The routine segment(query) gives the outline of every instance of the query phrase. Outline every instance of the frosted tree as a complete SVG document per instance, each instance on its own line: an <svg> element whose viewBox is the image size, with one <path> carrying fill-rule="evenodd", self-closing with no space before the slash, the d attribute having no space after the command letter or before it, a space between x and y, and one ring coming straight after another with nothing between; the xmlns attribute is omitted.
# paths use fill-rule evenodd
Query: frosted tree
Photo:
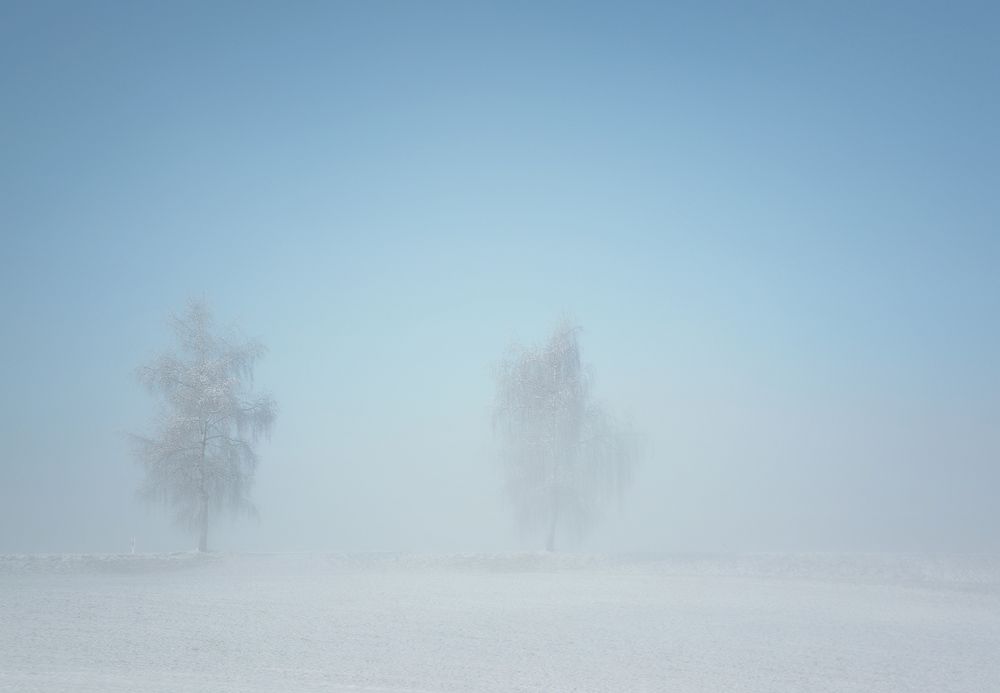
<svg viewBox="0 0 1000 693"><path fill-rule="evenodd" d="M210 520L224 511L254 513L249 495L258 463L256 444L260 437L269 435L275 419L276 407L271 395L253 393L253 370L266 350L258 341L243 339L234 331L222 337L215 332L211 313L202 301L190 301L184 313L171 319L179 349L165 353L137 371L138 380L161 401L151 436L133 436L136 457L146 473L139 495L152 502L161 502L172 509L176 522L199 533L199 551L207 551Z"/></svg>
<svg viewBox="0 0 1000 693"><path fill-rule="evenodd" d="M514 507L523 531L545 531L547 551L554 550L558 526L564 523L579 534L590 528L608 501L619 496L629 481L639 453L636 436L619 424L591 398L589 378L581 364L577 328L564 322L554 332L546 344L535 349L512 345L496 368L496 397L494 407L494 428L504 473L506 492Z"/></svg>

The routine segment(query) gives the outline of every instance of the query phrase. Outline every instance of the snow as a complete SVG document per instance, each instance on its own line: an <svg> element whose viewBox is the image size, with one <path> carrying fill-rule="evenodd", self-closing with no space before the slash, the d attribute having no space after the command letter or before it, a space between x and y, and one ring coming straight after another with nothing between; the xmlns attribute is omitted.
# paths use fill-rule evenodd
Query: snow
<svg viewBox="0 0 1000 693"><path fill-rule="evenodd" d="M529 554L470 555L326 554L226 555L169 554L165 555L0 555L0 691L384 691L745 691L895 691L1000 691L1000 557L889 555L598 556Z"/></svg>

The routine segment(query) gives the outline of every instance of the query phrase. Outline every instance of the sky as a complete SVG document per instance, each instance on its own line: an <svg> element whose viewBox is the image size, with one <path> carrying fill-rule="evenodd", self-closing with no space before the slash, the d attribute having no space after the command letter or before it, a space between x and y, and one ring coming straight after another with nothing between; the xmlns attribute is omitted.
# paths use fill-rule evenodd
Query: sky
<svg viewBox="0 0 1000 693"><path fill-rule="evenodd" d="M167 319L192 296L207 299L221 324L235 324L270 348L254 381L278 400L279 417L256 478L257 521L221 521L212 538L217 549L244 551L499 551L540 548L539 537L520 535L505 500L490 425L494 365L510 342L540 343L563 316L573 316L600 401L644 434L647 452L628 492L590 537L567 538L567 548L583 551L1000 551L1000 133L1000 12L993 3L634 3L486 2L94 3L8 1L0 4L0 439L0 552L128 551L190 550L197 540L135 497L142 471L131 458L126 433L149 430L155 403L134 379L135 369L172 345Z"/></svg>

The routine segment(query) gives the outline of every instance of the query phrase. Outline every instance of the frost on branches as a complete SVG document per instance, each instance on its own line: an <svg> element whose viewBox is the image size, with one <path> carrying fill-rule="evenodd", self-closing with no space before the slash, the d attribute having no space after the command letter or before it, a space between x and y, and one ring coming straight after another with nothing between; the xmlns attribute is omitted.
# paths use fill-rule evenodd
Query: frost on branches
<svg viewBox="0 0 1000 693"><path fill-rule="evenodd" d="M630 478L639 450L635 435L623 428L591 398L588 379L581 362L576 327L563 323L552 335L546 344L537 348L510 347L496 369L497 390L494 411L494 430L497 435L507 494L515 508L520 525L524 531L545 531L547 551L554 550L557 527L562 524L581 534L591 526L609 500L620 495Z"/></svg>
<svg viewBox="0 0 1000 693"><path fill-rule="evenodd" d="M204 302L190 301L184 314L171 318L179 350L165 353L136 372L141 383L162 401L151 436L134 436L135 454L147 474L139 493L149 501L161 502L171 508L178 523L199 533L199 551L207 551L209 519L223 511L254 512L249 495L258 461L255 445L260 437L269 435L275 418L275 403L270 395L253 393L253 371L257 360L265 354L265 347L256 341L240 339L237 335L219 336L214 332L212 317Z"/></svg>

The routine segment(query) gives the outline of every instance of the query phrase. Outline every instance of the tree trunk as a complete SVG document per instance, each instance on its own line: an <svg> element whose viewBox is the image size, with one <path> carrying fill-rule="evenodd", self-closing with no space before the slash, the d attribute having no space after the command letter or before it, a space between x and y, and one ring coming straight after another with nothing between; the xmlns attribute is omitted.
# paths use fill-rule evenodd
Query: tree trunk
<svg viewBox="0 0 1000 693"><path fill-rule="evenodd" d="M558 506L554 504L553 507L552 512L546 545L546 551L551 552L555 552L555 539L558 517Z"/></svg>
<svg viewBox="0 0 1000 693"><path fill-rule="evenodd" d="M200 537L198 550L203 553L208 551L208 502L207 498L203 498L200 521Z"/></svg>
<svg viewBox="0 0 1000 693"><path fill-rule="evenodd" d="M202 425L203 438L201 444L201 455L199 467L200 477L200 487L201 502L199 552L203 553L208 551L208 497L205 480L206 472L206 452L208 436L208 423Z"/></svg>

